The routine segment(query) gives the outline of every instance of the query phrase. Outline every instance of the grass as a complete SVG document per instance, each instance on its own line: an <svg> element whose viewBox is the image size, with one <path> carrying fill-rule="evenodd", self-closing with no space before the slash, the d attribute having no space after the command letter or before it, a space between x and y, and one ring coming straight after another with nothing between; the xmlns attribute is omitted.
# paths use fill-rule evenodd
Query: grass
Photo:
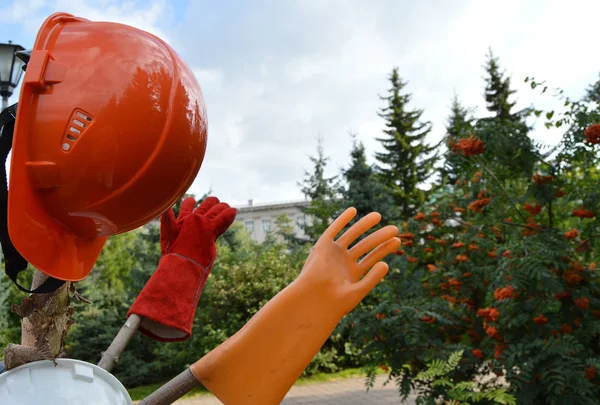
<svg viewBox="0 0 600 405"><path fill-rule="evenodd" d="M158 383L146 385L141 386L128 389L127 390L133 401L137 401L143 399L155 391L165 383ZM196 396L209 394L209 391L200 385L187 393L181 398L187 398Z"/></svg>
<svg viewBox="0 0 600 405"><path fill-rule="evenodd" d="M333 373L319 373L312 375L308 377L301 378L297 381L295 385L306 385L318 383L322 383L336 381L350 378L361 377L366 377L365 371L359 368L353 369L347 369L339 372Z"/></svg>
<svg viewBox="0 0 600 405"><path fill-rule="evenodd" d="M305 385L329 382L358 377L366 377L366 373L361 369L348 369L334 373L318 373L311 376L298 379L295 385ZM157 383L155 384L146 385L128 389L128 391L133 401L141 400L149 395L165 383ZM188 398L197 396L210 394L211 393L202 386L198 386L186 394L181 398ZM378 374L385 373L381 370L378 370Z"/></svg>

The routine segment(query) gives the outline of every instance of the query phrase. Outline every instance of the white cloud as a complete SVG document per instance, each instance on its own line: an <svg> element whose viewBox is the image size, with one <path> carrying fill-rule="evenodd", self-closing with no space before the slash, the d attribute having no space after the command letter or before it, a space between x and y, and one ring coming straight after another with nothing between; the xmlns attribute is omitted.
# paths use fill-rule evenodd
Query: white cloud
<svg viewBox="0 0 600 405"><path fill-rule="evenodd" d="M16 0L4 11L0 11L0 21L19 21L30 34L36 34L43 21L53 12L65 12L94 21L104 21L115 22L130 25L156 35L170 44L171 38L168 32L159 27L159 22L168 11L170 7L167 0L154 0L139 4L133 1L99 0Z"/></svg>
<svg viewBox="0 0 600 405"><path fill-rule="evenodd" d="M203 89L209 88L218 90L222 85L222 73L216 70L202 69L194 69L193 72L197 79L202 85Z"/></svg>
<svg viewBox="0 0 600 405"><path fill-rule="evenodd" d="M0 21L6 22L9 21L21 21L33 13L37 12L41 8L45 5L46 1L44 0L25 0L21 1L16 1L11 4L7 7L3 7L0 11Z"/></svg>
<svg viewBox="0 0 600 405"><path fill-rule="evenodd" d="M218 96L223 102L214 100L210 119L218 123L228 119L230 109L243 118L241 126L235 126L236 137L246 138L239 148L208 158L227 161L232 167L244 166L244 176L233 181L213 172L205 174L210 178L221 179L215 191L236 202L252 197L270 199L300 196L295 182L301 179L304 167L310 167L306 155L314 153L317 134L325 136L326 153L332 156L331 173L347 163L350 144L349 129L356 129L371 153L379 147L373 138L381 134L382 122L376 113L382 104L378 97L388 89L387 75L393 66L399 66L402 75L409 83L406 89L413 94L413 108L425 109L424 118L435 123L430 142L436 142L442 136L451 98L455 90L466 105L476 107L479 114L486 114L482 96L485 55L491 45L518 90L518 107L524 107L535 101L549 107L558 105L546 96L538 97L523 81L525 76L538 75L578 96L586 85L596 78L597 55L584 56L592 43L594 12L589 9L590 2L571 3L567 13L561 2L527 2L513 0L500 3L474 1L439 3L378 2L367 7L361 2L303 2L288 14L278 9L279 23L268 22L270 9L264 8L265 18L249 17L243 28L236 29L236 21L229 27L214 32L214 41L218 44L220 35L242 40L237 48L233 39L219 56L228 88L235 89L238 83L253 79L265 92L238 98L224 91ZM245 57L262 61L267 67L251 69L244 65L241 73L235 71L236 62ZM289 43L261 35L247 34L248 27L258 27L273 34L290 39ZM534 136L554 144L561 134L557 131L540 130ZM295 30L291 15L302 19L302 29ZM275 175L274 171L288 175L287 180ZM586 21L576 17L588 13ZM252 179L261 179L249 188ZM302 44L294 48L295 40Z"/></svg>
<svg viewBox="0 0 600 405"><path fill-rule="evenodd" d="M596 52L598 1L512 0L497 2L474 0L420 1L381 0L376 2L304 0L300 2L281 2L270 0L237 3L236 8L226 3L190 2L182 21L167 24L165 16L173 12L173 5L166 0L142 3L107 0L56 0L48 3L52 10L62 10L94 20L108 20L130 24L156 34L169 42L192 68L204 92L209 122L209 143L205 162L191 191L201 195L211 187L217 196L232 203L242 203L251 198L257 201L302 198L296 183L311 166L307 156L315 153L318 134L323 135L326 154L331 155L330 174L336 174L339 167L347 164L351 141L348 131L355 130L365 143L370 155L380 147L374 138L380 136L383 123L377 112L383 105L379 98L388 88L387 74L397 65L412 97L411 107L425 110L423 118L435 124L429 142L439 141L454 91L466 106L476 107L478 114L485 114L483 68L488 47L492 48L518 91L518 108L534 102L544 107L559 106L548 95L538 96L523 81L526 75L547 80L551 88L560 87L573 96L580 96L586 86L599 78L600 54ZM34 33L45 16L40 14L42 2L38 0L14 1L0 18L20 16L25 27ZM560 137L560 131L539 130L533 136L554 144Z"/></svg>

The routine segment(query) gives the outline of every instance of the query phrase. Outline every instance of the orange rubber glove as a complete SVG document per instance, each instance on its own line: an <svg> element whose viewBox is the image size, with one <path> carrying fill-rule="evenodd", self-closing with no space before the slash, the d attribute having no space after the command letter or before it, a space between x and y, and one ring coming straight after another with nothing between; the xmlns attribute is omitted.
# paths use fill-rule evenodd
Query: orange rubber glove
<svg viewBox="0 0 600 405"><path fill-rule="evenodd" d="M163 255L157 269L140 293L127 315L136 314L143 317L139 327L140 332L155 340L169 342L187 340L191 335L191 329L198 302L217 254L216 241L229 227L234 221L237 211L214 197L208 197L194 210L195 200L190 197L182 202L180 212L177 219L171 208L161 216L161 250Z"/></svg>
<svg viewBox="0 0 600 405"><path fill-rule="evenodd" d="M400 247L400 241L396 236L399 230L394 226L387 226L375 232L349 248L350 244L379 222L382 217L377 213L372 213L361 219L336 240L336 235L356 216L356 209L350 208L334 221L319 239L310 254L299 277L278 294L254 315L242 329L208 354L190 366L190 370L196 379L209 390L225 405L279 405L286 394L331 334L341 319L361 301L388 272L387 264L379 261Z"/></svg>

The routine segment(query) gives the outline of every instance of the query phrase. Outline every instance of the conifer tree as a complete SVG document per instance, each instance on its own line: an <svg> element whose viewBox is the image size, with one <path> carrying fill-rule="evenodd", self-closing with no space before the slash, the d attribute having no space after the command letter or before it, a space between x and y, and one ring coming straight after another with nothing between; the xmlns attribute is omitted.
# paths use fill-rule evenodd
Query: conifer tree
<svg viewBox="0 0 600 405"><path fill-rule="evenodd" d="M485 79L485 97L488 111L492 112L495 116L478 119L476 126L477 136L486 144L486 157L493 168L498 178L511 181L521 177L527 178L531 177L534 166L533 162L537 160L537 151L535 145L529 135L530 129L526 122L526 117L529 109L517 112L511 111L516 103L509 99L516 91L512 89L510 80L500 69L498 57L494 56L490 48L485 68L487 75Z"/></svg>
<svg viewBox="0 0 600 405"><path fill-rule="evenodd" d="M382 222L387 222L396 218L396 207L390 194L388 194L376 175L373 165L369 164L366 157L365 147L363 143L357 139L355 134L352 134L353 144L350 155L351 159L349 167L343 171L344 186L342 191L343 201L343 207L346 208L351 206L357 209L357 218L361 218L372 212L379 212L382 216Z"/></svg>
<svg viewBox="0 0 600 405"><path fill-rule="evenodd" d="M403 81L399 75L398 68L394 68L389 78L391 85L387 96L381 98L388 104L378 112L385 121L384 137L376 139L381 143L384 151L375 154L378 164L379 177L399 208L401 217L406 218L415 214L426 199L427 193L418 186L426 182L434 172L434 165L438 158L437 154L433 154L435 148L425 143L425 139L431 130L431 123L421 121L423 110L408 108L412 96L404 91L407 82Z"/></svg>
<svg viewBox="0 0 600 405"><path fill-rule="evenodd" d="M311 242L315 242L319 237L327 228L334 217L338 214L339 208L339 193L338 176L326 177L325 172L330 158L324 155L323 140L319 136L316 156L311 156L310 159L314 166L311 174L305 171L305 180L300 184L303 195L310 201L309 205L301 209L307 219L303 226L303 230Z"/></svg>
<svg viewBox="0 0 600 405"><path fill-rule="evenodd" d="M462 172L462 167L467 161L459 154L454 153L451 145L459 139L467 137L472 134L473 124L473 119L466 108L460 102L457 95L455 94L452 101L450 114L447 119L446 128L446 134L444 138L444 143L448 149L444 161L444 165L441 170L441 182L444 183L454 184Z"/></svg>
<svg viewBox="0 0 600 405"><path fill-rule="evenodd" d="M494 113L496 118L505 119L513 119L512 110L516 103L508 100L516 92L511 87L510 77L505 77L504 73L500 71L498 58L495 56L490 48L487 58L485 69L487 73L486 81L485 96L488 111Z"/></svg>

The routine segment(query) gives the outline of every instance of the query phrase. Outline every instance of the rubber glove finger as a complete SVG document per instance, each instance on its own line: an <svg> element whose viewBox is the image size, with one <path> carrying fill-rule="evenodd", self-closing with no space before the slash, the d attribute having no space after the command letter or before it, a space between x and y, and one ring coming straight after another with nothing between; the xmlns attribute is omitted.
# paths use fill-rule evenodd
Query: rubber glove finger
<svg viewBox="0 0 600 405"><path fill-rule="evenodd" d="M218 238L220 236L231 226L235 219L237 214L237 209L233 208L227 208L218 215L214 220L215 224L216 224L215 229L215 233Z"/></svg>
<svg viewBox="0 0 600 405"><path fill-rule="evenodd" d="M194 212L195 214L204 215L209 211L212 207L220 202L219 199L213 196L210 196L203 200L201 204L198 206Z"/></svg>
<svg viewBox="0 0 600 405"><path fill-rule="evenodd" d="M196 202L196 200L192 197L188 197L182 201L177 219L180 221L184 219L193 212Z"/></svg>
<svg viewBox="0 0 600 405"><path fill-rule="evenodd" d="M337 241L338 244L345 248L347 248L357 239L368 230L380 222L381 218L380 214L376 212L372 212L362 218L345 232L342 235Z"/></svg>
<svg viewBox="0 0 600 405"><path fill-rule="evenodd" d="M389 225L373 233L359 242L353 247L348 251L353 259L357 259L376 247L382 243L394 237L398 234L398 228L393 225Z"/></svg>
<svg viewBox="0 0 600 405"><path fill-rule="evenodd" d="M378 262L399 248L401 242L399 238L393 238L386 241L378 246L373 250L359 262L357 267L358 271L357 277L359 278L363 276L366 272Z"/></svg>
<svg viewBox="0 0 600 405"><path fill-rule="evenodd" d="M378 262L359 282L352 284L350 288L353 296L354 294L354 305L359 303L385 276L388 272L388 265L384 262Z"/></svg>
<svg viewBox="0 0 600 405"><path fill-rule="evenodd" d="M336 218L323 233L319 239L327 240L332 241L343 228L355 217L357 212L354 207L349 207L351 208L346 209L343 213Z"/></svg>

